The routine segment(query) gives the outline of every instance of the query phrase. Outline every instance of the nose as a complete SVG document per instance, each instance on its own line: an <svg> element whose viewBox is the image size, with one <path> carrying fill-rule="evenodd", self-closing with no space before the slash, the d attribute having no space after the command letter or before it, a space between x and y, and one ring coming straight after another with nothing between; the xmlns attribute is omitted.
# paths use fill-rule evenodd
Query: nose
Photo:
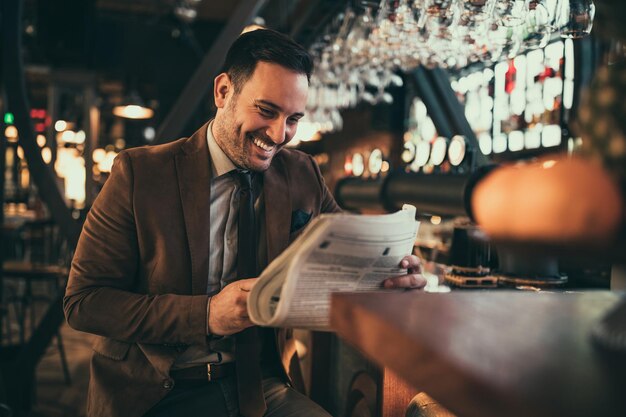
<svg viewBox="0 0 626 417"><path fill-rule="evenodd" d="M287 126L286 123L286 119L278 118L272 122L266 131L267 136L277 145L281 144L285 141L286 137Z"/></svg>

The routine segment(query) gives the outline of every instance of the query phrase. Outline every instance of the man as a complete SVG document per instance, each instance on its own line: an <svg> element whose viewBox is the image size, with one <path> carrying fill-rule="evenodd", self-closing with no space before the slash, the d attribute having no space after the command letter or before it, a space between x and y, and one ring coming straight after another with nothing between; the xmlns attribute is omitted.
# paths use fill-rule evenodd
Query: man
<svg viewBox="0 0 626 417"><path fill-rule="evenodd" d="M88 215L74 258L64 302L65 315L71 327L98 335L92 360L88 404L89 416L165 416L169 415L252 416L327 416L325 411L291 387L301 384L292 331L254 328L247 315L246 299L259 271L284 250L293 241L309 219L321 213L339 211L313 159L298 151L282 149L296 133L298 121L304 114L312 62L308 52L288 38L274 31L260 30L241 35L228 51L224 72L216 77L214 87L216 117L191 137L160 146L133 149L118 155L110 177ZM388 280L385 286L422 287L425 281L418 273ZM417 273L418 258L407 256L402 265Z"/></svg>

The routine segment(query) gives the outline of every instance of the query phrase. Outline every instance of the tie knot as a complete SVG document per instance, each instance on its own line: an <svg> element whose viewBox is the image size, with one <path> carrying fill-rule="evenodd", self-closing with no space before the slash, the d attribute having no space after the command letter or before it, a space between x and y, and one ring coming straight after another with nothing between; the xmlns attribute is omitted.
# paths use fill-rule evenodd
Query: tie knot
<svg viewBox="0 0 626 417"><path fill-rule="evenodd" d="M239 169L235 171L236 175L242 190L247 190L252 188L252 175L251 171Z"/></svg>

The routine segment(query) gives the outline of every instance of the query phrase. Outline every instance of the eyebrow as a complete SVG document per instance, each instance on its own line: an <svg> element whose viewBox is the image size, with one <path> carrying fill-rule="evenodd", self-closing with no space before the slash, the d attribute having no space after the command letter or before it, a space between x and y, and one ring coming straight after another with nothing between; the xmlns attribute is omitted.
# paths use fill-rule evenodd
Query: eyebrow
<svg viewBox="0 0 626 417"><path fill-rule="evenodd" d="M270 101L260 99L258 100L254 100L255 104L262 104L273 109L274 110L280 112L284 112L282 108L274 103ZM294 116L303 117L304 113L300 112L296 112L289 116Z"/></svg>

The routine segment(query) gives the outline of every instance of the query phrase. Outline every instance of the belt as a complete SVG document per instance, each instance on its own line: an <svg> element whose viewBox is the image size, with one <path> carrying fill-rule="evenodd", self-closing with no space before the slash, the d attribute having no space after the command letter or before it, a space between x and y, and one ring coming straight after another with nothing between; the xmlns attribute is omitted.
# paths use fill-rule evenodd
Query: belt
<svg viewBox="0 0 626 417"><path fill-rule="evenodd" d="M170 375L174 380L176 382L188 381L189 382L208 382L230 376L235 374L235 363L233 362L222 364L209 364L211 363L181 369L171 370Z"/></svg>

